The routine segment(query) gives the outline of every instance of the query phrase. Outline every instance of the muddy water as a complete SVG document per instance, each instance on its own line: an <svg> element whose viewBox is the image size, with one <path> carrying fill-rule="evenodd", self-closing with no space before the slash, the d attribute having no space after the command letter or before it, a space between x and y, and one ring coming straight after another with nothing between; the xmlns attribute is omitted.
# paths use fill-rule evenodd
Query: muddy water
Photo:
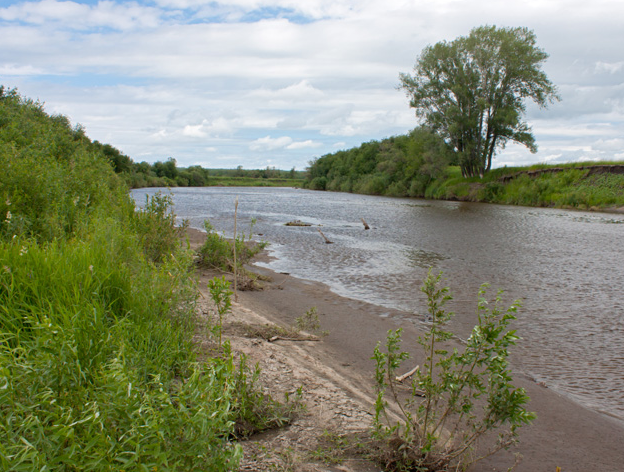
<svg viewBox="0 0 624 472"><path fill-rule="evenodd" d="M377 197L287 189L202 188L174 190L176 213L199 229L207 218L217 229L232 235L234 202L239 197L239 230L249 233L251 217L257 220L252 230L254 238L266 240L277 259L267 265L272 269L328 284L338 294L413 313L410 317L417 321L424 320L425 302L418 288L429 267L443 271L454 296L452 330L466 336L474 322L477 292L481 283L490 282L492 297L499 288L505 290L504 298L508 304L521 297L523 304L516 327L522 339L513 354L514 364L538 380L592 408L624 419L624 258L621 253L624 234L624 216L560 210ZM315 226L287 227L283 224L296 218ZM142 203L151 189L133 192L138 201ZM316 224L333 243L325 244ZM361 217L372 227L365 232Z"/></svg>

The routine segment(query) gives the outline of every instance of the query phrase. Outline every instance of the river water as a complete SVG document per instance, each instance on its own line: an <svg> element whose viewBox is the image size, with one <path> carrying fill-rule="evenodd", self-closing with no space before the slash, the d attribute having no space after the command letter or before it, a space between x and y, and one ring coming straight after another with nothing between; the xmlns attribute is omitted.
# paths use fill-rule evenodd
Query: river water
<svg viewBox="0 0 624 472"><path fill-rule="evenodd" d="M234 201L239 199L238 232L253 233L255 239L267 241L276 260L266 264L268 268L302 278L327 283L337 294L412 313L413 320L424 320L426 304L419 288L429 268L444 272L445 284L450 286L454 299L450 307L456 314L449 328L461 336L466 336L474 324L478 288L484 281L492 285L488 295L494 297L498 289L505 290L504 299L508 305L516 299L523 299L516 327L522 339L512 353L514 364L537 380L591 408L624 419L624 260L622 250L624 215L496 205L392 198L280 188L209 188L174 188L173 197L177 216L189 220L191 227L202 229L204 219L231 238L233 228ZM159 189L140 189L132 192L139 203ZM288 227L283 224L296 219L311 223L311 227ZM319 228L335 244L324 244ZM372 227L369 231L364 230L362 218ZM257 220L250 230L251 218Z"/></svg>

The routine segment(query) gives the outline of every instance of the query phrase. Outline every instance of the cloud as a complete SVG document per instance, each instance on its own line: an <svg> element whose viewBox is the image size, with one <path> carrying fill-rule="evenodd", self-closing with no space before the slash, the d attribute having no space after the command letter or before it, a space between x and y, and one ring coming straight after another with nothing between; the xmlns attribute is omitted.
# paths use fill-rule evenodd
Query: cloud
<svg viewBox="0 0 624 472"><path fill-rule="evenodd" d="M299 82L280 89L274 90L263 88L250 92L249 96L255 98L274 101L294 103L292 102L310 101L322 99L325 94L320 90L314 87L308 80L304 79Z"/></svg>
<svg viewBox="0 0 624 472"><path fill-rule="evenodd" d="M304 140L306 141L294 142L293 142L287 146L286 145L286 149L292 150L303 149L312 148L316 148L321 147L322 143L311 140Z"/></svg>
<svg viewBox="0 0 624 472"><path fill-rule="evenodd" d="M159 11L151 7L142 6L134 2L121 4L108 0L100 1L93 6L71 1L42 0L38 2L23 2L12 5L6 8L0 8L0 19L7 21L17 21L34 25L55 25L70 29L85 30L91 28L110 28L118 30L129 30L133 28L152 28L161 24Z"/></svg>
<svg viewBox="0 0 624 472"><path fill-rule="evenodd" d="M613 63L598 61L595 66L598 73L606 72L610 74L615 74L623 70L624 66L624 61L621 61Z"/></svg>
<svg viewBox="0 0 624 472"><path fill-rule="evenodd" d="M267 151L276 165L302 168L316 153L323 154L409 131L418 124L404 94L396 90L399 72L409 72L424 46L463 35L479 24L526 25L536 32L538 45L551 55L543 68L561 91L563 101L544 110L528 105L527 117L541 150L535 155L510 145L499 157L499 162L534 162L599 155L608 160L622 154L618 139L624 136L624 64L622 57L624 3L604 0L589 2L554 0L513 3L501 0L484 1L364 0L156 0L116 1L5 0L0 8L0 34L4 40L0 53L0 74L7 87L17 86L21 94L44 101L49 112L67 114L73 122L85 125L89 137L113 144L130 156L161 160L173 155L182 167L198 161L251 168L265 163Z"/></svg>
<svg viewBox="0 0 624 472"><path fill-rule="evenodd" d="M206 137L207 133L201 128L203 128L203 124L199 124L201 125L186 125L181 133L185 136L200 138Z"/></svg>
<svg viewBox="0 0 624 472"><path fill-rule="evenodd" d="M249 149L253 151L270 151L282 148L286 148L288 146L292 143L292 139L289 137L272 138L269 136L258 139L249 144Z"/></svg>
<svg viewBox="0 0 624 472"><path fill-rule="evenodd" d="M30 65L5 64L0 66L0 75L5 76L32 76L41 75L43 71Z"/></svg>

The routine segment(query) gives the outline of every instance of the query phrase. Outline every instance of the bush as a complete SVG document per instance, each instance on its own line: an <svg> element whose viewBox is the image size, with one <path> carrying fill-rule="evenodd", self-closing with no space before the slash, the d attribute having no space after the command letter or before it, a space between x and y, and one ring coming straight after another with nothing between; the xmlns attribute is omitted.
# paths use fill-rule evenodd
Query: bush
<svg viewBox="0 0 624 472"><path fill-rule="evenodd" d="M133 220L135 230L142 244L145 255L153 262L160 262L162 258L170 256L180 244L180 238L187 226L186 220L179 227L176 223L176 217L172 210L173 206L173 202L170 196L159 192L151 197L146 194L146 201L145 205L142 209L138 209Z"/></svg>
<svg viewBox="0 0 624 472"><path fill-rule="evenodd" d="M517 309L517 302L505 310L500 309L501 293L497 296L494 308L488 310L484 284L479 293L478 322L461 352L456 349L450 352L445 344L453 335L443 329L453 314L444 311L444 304L451 298L447 288L438 288L441 276L434 277L430 272L421 290L427 295L430 328L418 339L424 355L422 366L414 371L408 400L400 400L397 388L397 372L402 363L410 356L401 350L401 329L388 333L385 353L378 344L375 349L377 396L373 425L376 438L384 443L382 458L387 469L428 471L459 470L503 448L507 448L517 440L517 428L534 420L535 414L524 409L528 399L524 389L514 387L507 359L508 349L518 338L513 331L507 331ZM401 421L394 423L389 420L385 397L388 390L400 409ZM485 434L502 429L497 442L484 451L476 448Z"/></svg>
<svg viewBox="0 0 624 472"><path fill-rule="evenodd" d="M228 240L217 233L209 222L205 220L204 225L207 233L206 240L200 249L198 263L201 266L214 269L218 269L225 272L234 273L235 266L234 261L234 248L236 251L236 273L242 277L253 278L252 274L244 269L244 266L251 261L253 257L266 247L266 242L255 242L250 239L246 238L244 234L237 235L236 239L233 241Z"/></svg>

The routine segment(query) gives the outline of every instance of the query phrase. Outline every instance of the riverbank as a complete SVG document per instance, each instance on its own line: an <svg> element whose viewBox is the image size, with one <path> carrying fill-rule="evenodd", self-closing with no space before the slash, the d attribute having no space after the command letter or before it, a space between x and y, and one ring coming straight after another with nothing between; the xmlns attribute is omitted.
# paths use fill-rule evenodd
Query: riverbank
<svg viewBox="0 0 624 472"><path fill-rule="evenodd" d="M243 443L246 454L241 470L269 470L277 464L293 463L291 470L337 470L368 471L377 470L371 463L356 458L331 468L315 459L339 448L330 439L341 433L364 433L370 424L373 396L373 364L370 359L375 344L384 338L388 329L405 328L404 346L414 345L418 333L414 325L404 320L404 313L338 296L322 285L255 267L256 271L271 278L262 291L240 292L230 321L245 317L290 326L311 307L317 307L322 328L331 333L320 342L284 342L271 343L258 339L240 341L261 365L265 384L279 394L302 386L309 411L289 427ZM511 452L503 451L478 464L472 471L504 471L514 462L513 453L518 451L524 457L516 471L555 471L558 466L564 472L595 470L610 472L620 471L624 462L624 423L585 408L520 373L513 375L517 384L525 388L531 399L529 409L538 413L538 418L533 424L521 429L519 446ZM199 244L204 236L200 231L190 231L192 242ZM211 273L202 273L199 287L205 287Z"/></svg>

